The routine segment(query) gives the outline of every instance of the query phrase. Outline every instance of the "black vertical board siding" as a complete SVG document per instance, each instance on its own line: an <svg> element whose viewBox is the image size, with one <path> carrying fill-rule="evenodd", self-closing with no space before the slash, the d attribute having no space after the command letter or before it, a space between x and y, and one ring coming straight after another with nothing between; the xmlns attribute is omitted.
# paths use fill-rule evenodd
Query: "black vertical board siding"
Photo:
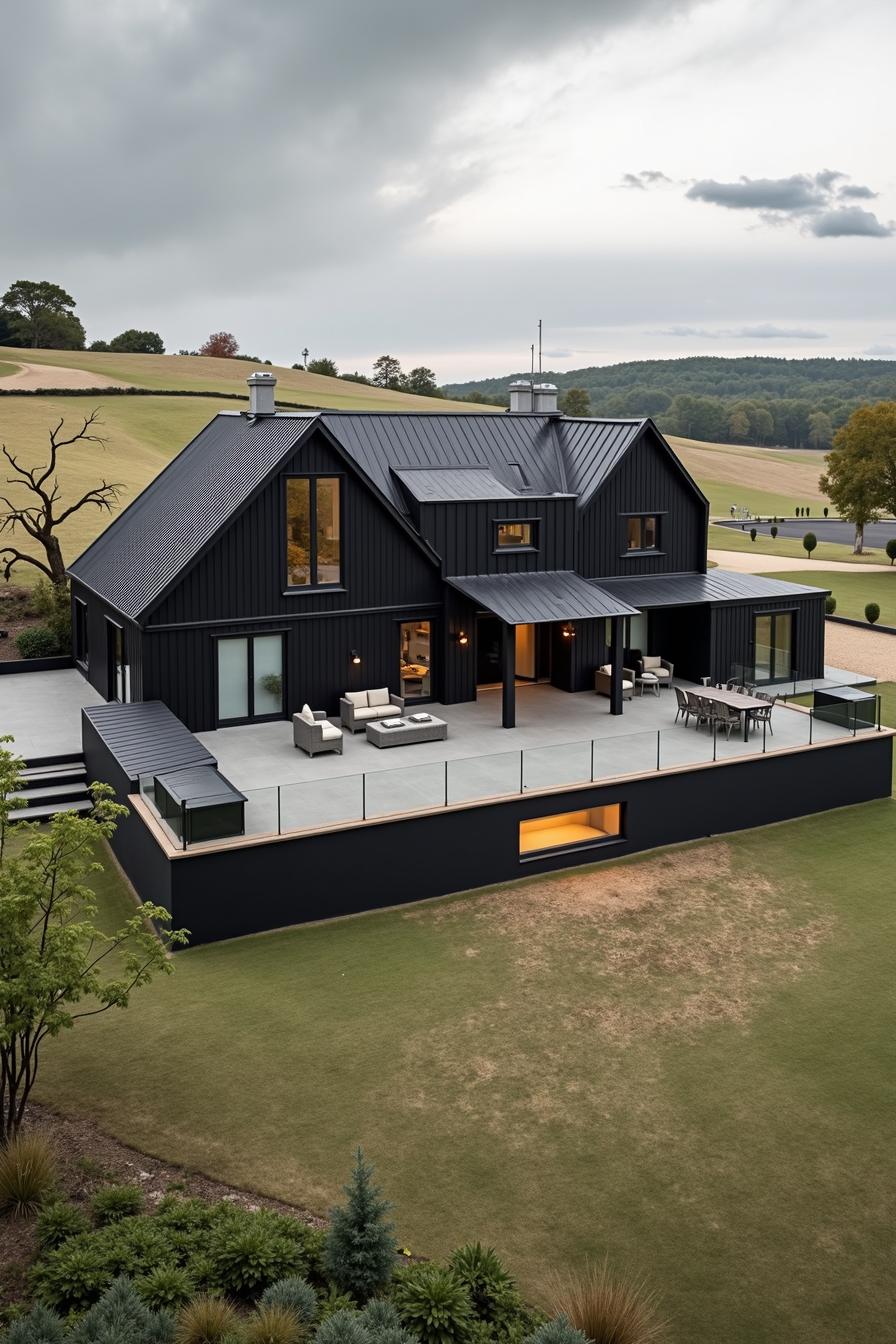
<svg viewBox="0 0 896 1344"><path fill-rule="evenodd" d="M752 667L755 615L761 612L793 611L793 667L799 679L821 677L824 671L824 593L816 597L786 598L774 601L724 605L712 608L711 676L716 679L725 679L732 675L732 668L742 665Z"/></svg>
<svg viewBox="0 0 896 1344"><path fill-rule="evenodd" d="M442 560L442 573L470 575L515 572L537 572L570 569L574 567L575 549L575 500L571 498L529 499L420 504L419 529ZM496 554L496 521L538 520L538 545L534 551L508 549Z"/></svg>
<svg viewBox="0 0 896 1344"><path fill-rule="evenodd" d="M86 607L86 623L88 647L88 664L86 679L104 698L108 698L109 678L107 632L107 619L123 627L131 673L131 699L135 701L143 700L142 631L134 622L124 616L108 603L73 579L71 583L72 595L83 601Z"/></svg>
<svg viewBox="0 0 896 1344"><path fill-rule="evenodd" d="M634 443L579 518L578 571L588 578L706 571L707 505L650 430L646 432ZM660 514L660 551L655 555L627 557L624 514Z"/></svg>

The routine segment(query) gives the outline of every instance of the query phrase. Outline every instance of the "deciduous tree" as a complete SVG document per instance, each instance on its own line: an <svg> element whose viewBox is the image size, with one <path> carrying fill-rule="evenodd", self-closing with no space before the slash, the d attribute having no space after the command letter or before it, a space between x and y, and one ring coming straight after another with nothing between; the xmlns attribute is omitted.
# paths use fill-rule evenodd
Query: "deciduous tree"
<svg viewBox="0 0 896 1344"><path fill-rule="evenodd" d="M591 412L590 398L586 389L579 387L571 387L561 395L558 401L559 408L564 415L572 417L588 417Z"/></svg>
<svg viewBox="0 0 896 1344"><path fill-rule="evenodd" d="M164 354L164 345L161 337L157 332L134 329L128 329L112 339L109 343L109 350L115 352Z"/></svg>
<svg viewBox="0 0 896 1344"><path fill-rule="evenodd" d="M834 436L832 451L825 460L826 470L818 484L844 518L855 525L854 553L862 554L865 525L880 518L881 513L896 511L896 402L882 402L875 405L859 408Z"/></svg>
<svg viewBox="0 0 896 1344"><path fill-rule="evenodd" d="M319 357L309 361L306 367L307 371L313 373L335 378L339 376L337 365L332 359L325 357Z"/></svg>
<svg viewBox="0 0 896 1344"><path fill-rule="evenodd" d="M32 538L44 552L43 560L12 545L0 546L0 566L6 581L17 563L31 564L58 586L66 584L66 568L57 531L60 525L80 510L92 506L110 514L123 486L103 480L66 506L60 501L61 489L56 472L59 452L75 443L103 445L106 440L90 431L98 422L99 411L94 411L84 419L81 429L68 437L61 437L64 427L64 418L49 432L49 457L46 465L24 467L3 443L2 452L14 474L6 482L24 491L26 502L14 502L10 497L0 495L0 533L15 534L18 528Z"/></svg>
<svg viewBox="0 0 896 1344"><path fill-rule="evenodd" d="M833 436L833 426L829 415L822 411L814 411L808 415L808 440L811 447L815 449L827 449L831 447Z"/></svg>
<svg viewBox="0 0 896 1344"><path fill-rule="evenodd" d="M102 931L96 923L97 903L88 878L100 870L100 841L109 839L127 809L113 802L109 785L93 784L94 810L89 814L58 812L47 826L9 822L21 784L22 761L5 746L12 738L0 738L0 1143L16 1134L37 1076L44 1042L73 1027L79 1019L128 1006L131 993L158 973L171 973L167 949L188 939L184 929L155 934L148 921L165 926L171 919L166 909L146 902L112 934Z"/></svg>
<svg viewBox="0 0 896 1344"><path fill-rule="evenodd" d="M237 354L239 349L238 342L232 333L221 331L210 335L198 351L200 355L216 357L231 358Z"/></svg>
<svg viewBox="0 0 896 1344"><path fill-rule="evenodd" d="M35 348L83 349L85 341L84 328L74 313L76 300L60 286L48 281L37 282L20 280L10 286L0 301L4 308L11 316L9 320L14 332L24 345Z"/></svg>
<svg viewBox="0 0 896 1344"><path fill-rule="evenodd" d="M418 366L407 373L401 380L401 388L410 393L424 396L439 397L443 395L438 386L434 372L425 366Z"/></svg>

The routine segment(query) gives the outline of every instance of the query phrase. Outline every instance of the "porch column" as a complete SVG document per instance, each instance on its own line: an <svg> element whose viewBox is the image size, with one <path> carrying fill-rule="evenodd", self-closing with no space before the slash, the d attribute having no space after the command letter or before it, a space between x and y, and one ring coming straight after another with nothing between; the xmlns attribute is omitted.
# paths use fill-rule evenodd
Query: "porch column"
<svg viewBox="0 0 896 1344"><path fill-rule="evenodd" d="M624 625L624 619L620 616L613 616L611 620L611 682L610 713L614 715L621 715L623 711L623 698L622 683L623 651L622 645Z"/></svg>
<svg viewBox="0 0 896 1344"><path fill-rule="evenodd" d="M515 728L515 626L507 623L502 623L502 727L507 728Z"/></svg>

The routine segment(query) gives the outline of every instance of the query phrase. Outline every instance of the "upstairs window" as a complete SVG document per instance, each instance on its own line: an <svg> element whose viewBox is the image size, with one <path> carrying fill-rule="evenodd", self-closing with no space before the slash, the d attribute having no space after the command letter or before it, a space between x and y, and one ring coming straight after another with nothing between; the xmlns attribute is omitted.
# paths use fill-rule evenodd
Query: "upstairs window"
<svg viewBox="0 0 896 1344"><path fill-rule="evenodd" d="M658 547L658 532L657 517L653 515L629 516L626 521L627 531L627 551L632 552L655 551Z"/></svg>
<svg viewBox="0 0 896 1344"><path fill-rule="evenodd" d="M339 477L296 477L286 479L286 553L287 587L292 588L333 586L341 584L341 481Z"/></svg>
<svg viewBox="0 0 896 1344"><path fill-rule="evenodd" d="M500 551L508 550L537 550L538 538L537 520L502 521L496 524L496 549Z"/></svg>

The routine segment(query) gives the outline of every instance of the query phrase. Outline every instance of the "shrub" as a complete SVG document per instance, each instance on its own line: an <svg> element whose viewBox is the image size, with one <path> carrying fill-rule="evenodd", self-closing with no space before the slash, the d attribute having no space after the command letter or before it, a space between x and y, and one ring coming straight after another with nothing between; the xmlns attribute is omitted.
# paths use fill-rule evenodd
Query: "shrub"
<svg viewBox="0 0 896 1344"><path fill-rule="evenodd" d="M349 1294L340 1293L332 1284L328 1293L321 1301L319 1307L319 1324L321 1324L332 1316L343 1311L353 1312L357 1311L357 1304Z"/></svg>
<svg viewBox="0 0 896 1344"><path fill-rule="evenodd" d="M17 649L23 659L34 659L54 656L59 653L59 646L56 637L48 626L30 626L23 630L16 640Z"/></svg>
<svg viewBox="0 0 896 1344"><path fill-rule="evenodd" d="M582 1331L572 1325L566 1316L561 1314L542 1324L526 1337L522 1344L588 1344L588 1340Z"/></svg>
<svg viewBox="0 0 896 1344"><path fill-rule="evenodd" d="M140 1214L143 1210L144 1202L142 1191L136 1186L121 1185L109 1187L96 1192L91 1201L91 1208L97 1224L101 1226Z"/></svg>
<svg viewBox="0 0 896 1344"><path fill-rule="evenodd" d="M396 1274L393 1290L393 1298L405 1326L425 1344L462 1344L473 1319L468 1291L452 1271L432 1263L423 1263L406 1267Z"/></svg>
<svg viewBox="0 0 896 1344"><path fill-rule="evenodd" d="M548 1281L547 1294L554 1314L562 1314L572 1326L581 1331L594 1344L652 1344L663 1337L664 1327L658 1316L655 1295L641 1282L631 1282L614 1274L605 1259L601 1264L592 1263L582 1270L556 1274Z"/></svg>
<svg viewBox="0 0 896 1344"><path fill-rule="evenodd" d="M823 510L823 514L825 518L828 518L829 514L829 508L828 506L824 506Z"/></svg>
<svg viewBox="0 0 896 1344"><path fill-rule="evenodd" d="M896 560L896 538L891 538L886 542L885 551L892 565Z"/></svg>
<svg viewBox="0 0 896 1344"><path fill-rule="evenodd" d="M0 1211L16 1217L27 1216L35 1212L47 1198L55 1185L56 1169L53 1151L47 1139L38 1132L28 1132L12 1137L0 1151Z"/></svg>
<svg viewBox="0 0 896 1344"><path fill-rule="evenodd" d="M364 1325L370 1334L376 1337L384 1331L401 1327L401 1320L394 1303L387 1299L379 1298L373 1298L367 1304L361 1314Z"/></svg>
<svg viewBox="0 0 896 1344"><path fill-rule="evenodd" d="M817 545L817 538L815 534L811 532L807 532L803 538L802 543L807 553L809 558Z"/></svg>
<svg viewBox="0 0 896 1344"><path fill-rule="evenodd" d="M135 1286L142 1300L152 1309L176 1309L188 1301L195 1291L196 1285L189 1271L181 1267L169 1264L159 1266L135 1280Z"/></svg>
<svg viewBox="0 0 896 1344"><path fill-rule="evenodd" d="M85 1314L68 1336L67 1344L111 1344L120 1340L132 1344L170 1344L174 1335L174 1319L166 1312L153 1312L141 1299L129 1279L121 1277L112 1284L97 1303Z"/></svg>
<svg viewBox="0 0 896 1344"><path fill-rule="evenodd" d="M494 1248L485 1247L478 1242L458 1248L450 1257L449 1265L455 1276L467 1290L474 1315L494 1328L499 1335L511 1327L522 1310L523 1304L516 1283L504 1267Z"/></svg>
<svg viewBox="0 0 896 1344"><path fill-rule="evenodd" d="M178 1344L222 1344L226 1337L235 1333L239 1319L233 1305L224 1298L204 1294L196 1297L183 1307L177 1316L175 1338Z"/></svg>
<svg viewBox="0 0 896 1344"><path fill-rule="evenodd" d="M71 652L71 632L72 616L70 587L68 583L55 584L42 576L34 586L32 602L36 614L42 618L46 626L53 635L57 646L55 652L59 654L67 654Z"/></svg>
<svg viewBox="0 0 896 1344"><path fill-rule="evenodd" d="M350 1180L344 1191L348 1197L346 1207L334 1208L331 1213L331 1223L325 1244L324 1268L338 1288L363 1302L387 1285L394 1271L396 1247L392 1224L385 1219L390 1206L382 1197L380 1189L373 1183L373 1166L364 1160L363 1153L359 1147Z"/></svg>
<svg viewBox="0 0 896 1344"><path fill-rule="evenodd" d="M837 601L835 597L831 594L826 597L825 602L825 610L826 614L832 614L836 611Z"/></svg>
<svg viewBox="0 0 896 1344"><path fill-rule="evenodd" d="M58 1201L46 1205L39 1214L36 1223L36 1237L39 1248L43 1251L54 1249L71 1237L87 1232L90 1227L90 1223L82 1209L75 1204Z"/></svg>
<svg viewBox="0 0 896 1344"><path fill-rule="evenodd" d="M757 535L757 530L754 526L750 530L750 538L752 542L755 542Z"/></svg>
<svg viewBox="0 0 896 1344"><path fill-rule="evenodd" d="M13 1323L3 1337L3 1344L62 1344L65 1337L63 1322L59 1316L41 1303L37 1303L30 1312Z"/></svg>
<svg viewBox="0 0 896 1344"><path fill-rule="evenodd" d="M241 1218L226 1220L213 1232L209 1250L212 1284L224 1292L245 1298L255 1296L271 1284L302 1269L302 1253L296 1239L290 1235L292 1229L283 1225L294 1221L261 1212L250 1216L252 1220Z"/></svg>
<svg viewBox="0 0 896 1344"><path fill-rule="evenodd" d="M82 1311L96 1302L115 1276L105 1261L98 1248L89 1237L82 1236L68 1240L36 1267L33 1278L37 1294L44 1303L63 1313Z"/></svg>
<svg viewBox="0 0 896 1344"><path fill-rule="evenodd" d="M247 1344L300 1344L304 1337L304 1329L298 1318L288 1307L278 1304L260 1305L246 1323L243 1332L243 1338Z"/></svg>
<svg viewBox="0 0 896 1344"><path fill-rule="evenodd" d="M876 623L880 615L880 608L878 604L874 602L870 602L865 605L864 614L867 621L871 624Z"/></svg>
<svg viewBox="0 0 896 1344"><path fill-rule="evenodd" d="M260 1304L264 1306L282 1306L290 1309L300 1322L306 1326L315 1320L318 1310L317 1298L314 1289L303 1277L295 1275L280 1279L265 1289L260 1299ZM397 1324L397 1312L395 1318Z"/></svg>
<svg viewBox="0 0 896 1344"><path fill-rule="evenodd" d="M342 1309L331 1313L319 1326L314 1337L314 1344L371 1344L371 1337L366 1328L360 1313L356 1310Z"/></svg>
<svg viewBox="0 0 896 1344"><path fill-rule="evenodd" d="M779 529L775 524L770 527L770 536L774 539L777 537Z"/></svg>

